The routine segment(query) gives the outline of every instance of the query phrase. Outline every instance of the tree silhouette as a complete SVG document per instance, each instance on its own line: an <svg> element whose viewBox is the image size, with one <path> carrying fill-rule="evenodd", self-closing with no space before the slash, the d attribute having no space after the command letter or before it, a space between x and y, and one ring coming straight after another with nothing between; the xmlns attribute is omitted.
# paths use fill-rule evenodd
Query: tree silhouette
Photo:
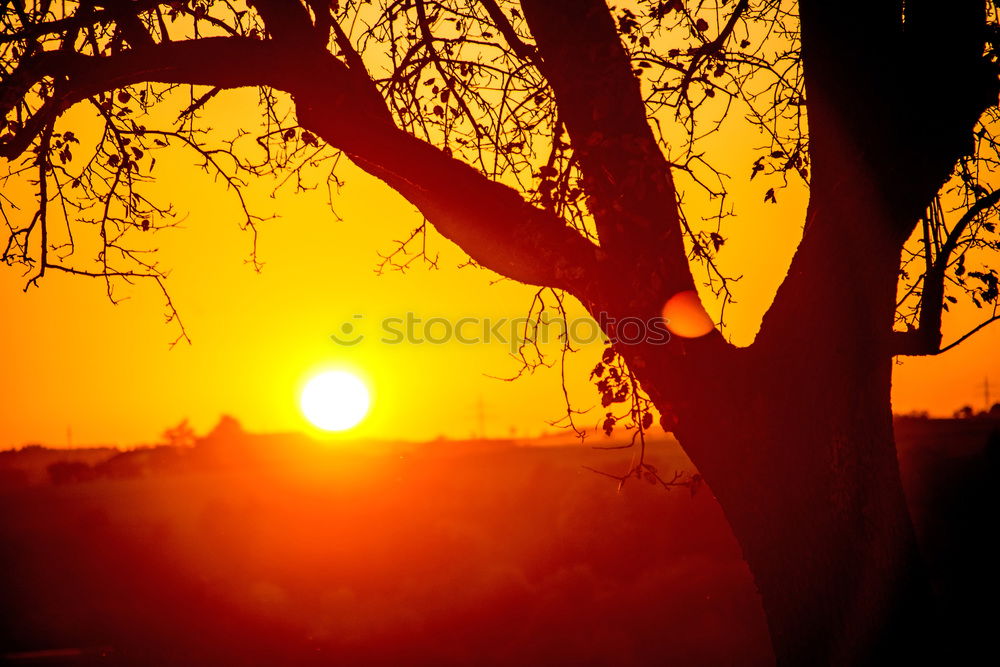
<svg viewBox="0 0 1000 667"><path fill-rule="evenodd" d="M727 342L720 330L663 345L616 344L595 374L605 406L627 405L629 425L641 436L651 425L650 402L665 428L674 432L722 504L759 587L779 664L880 664L889 659L926 659L933 615L898 474L891 422L890 387L893 356L938 354L958 343L941 341L942 312L961 295L996 317L998 274L976 263L997 244L992 218L1000 198L988 175L999 159L993 135L997 99L996 10L982 0L879 2L853 6L819 0L704 3L644 0L613 10L600 0L381 0L256 0L248 6L205 0L39 0L4 3L0 103L6 122L0 153L11 162L11 175L34 179L40 204L30 217L9 216L5 262L25 264L33 285L50 270L100 278L112 299L120 282L164 277L136 236L172 221L172 209L144 195L156 151L183 144L239 195L248 230L258 221L240 193L251 176L325 169L330 180L341 155L394 188L476 263L515 280L576 298L602 323L661 316L665 303L703 283L727 303L731 282L714 260L724 244L725 180L699 146L724 123L749 122L768 138L749 176L773 179L766 201L796 178L808 183L810 197L798 250L753 343L741 349ZM199 112L224 90L257 86L265 132L225 140L198 125ZM103 121L95 142L56 121L77 104L90 105ZM707 224L688 222L675 184L719 206ZM153 109L183 93L190 97L175 126L147 128ZM98 236L95 258L77 258L76 221L91 223ZM385 265L406 261L406 244Z"/></svg>
<svg viewBox="0 0 1000 667"><path fill-rule="evenodd" d="M189 424L187 419L184 419L176 425L167 429L161 434L164 444L170 447L190 447L194 445L196 441L196 435L194 430Z"/></svg>

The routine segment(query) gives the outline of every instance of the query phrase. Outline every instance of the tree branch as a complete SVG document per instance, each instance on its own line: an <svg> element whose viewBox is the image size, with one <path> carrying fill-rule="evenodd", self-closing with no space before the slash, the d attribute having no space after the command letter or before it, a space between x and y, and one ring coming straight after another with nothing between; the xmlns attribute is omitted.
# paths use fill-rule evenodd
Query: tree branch
<svg viewBox="0 0 1000 667"><path fill-rule="evenodd" d="M0 44L25 39L35 38L58 33L68 30L77 30L83 26L120 21L120 11L109 2L106 9L83 11L79 10L74 15L48 21L42 21L35 23L24 22L23 28L15 32L0 34ZM128 5L129 16L134 19L141 13L152 9L163 4L167 4L170 0L136 0Z"/></svg>
<svg viewBox="0 0 1000 667"><path fill-rule="evenodd" d="M901 2L873 3L863 20L834 2L801 0L802 56L809 116L810 202L803 237L785 280L764 320L758 340L770 339L776 344L804 336L820 339L823 331L838 330L855 342L876 341L883 354L894 354L900 339L891 331L900 251L923 212L950 175L957 159L971 147L972 127L983 111L997 102L997 73L984 56L986 33L982 2L961 0L962 10L945 12L931 2L906 3L905 23ZM946 56L950 65L938 75L936 60L943 57L939 38L955 44L961 57ZM946 22L934 18L947 14Z"/></svg>
<svg viewBox="0 0 1000 667"><path fill-rule="evenodd" d="M607 5L603 0L523 0L522 6L543 63L539 66L555 93L560 117L572 139L574 158L578 159L588 194L588 207L595 221L601 246L615 262L621 277L621 290L631 285L630 298L640 312L658 312L669 297L678 292L695 288L683 243L683 233L673 180L666 160L649 125L640 86Z"/></svg>
<svg viewBox="0 0 1000 667"><path fill-rule="evenodd" d="M640 87L607 5L601 0L524 0L522 6L542 59L541 68L555 94L561 118L573 142L574 154L578 159L592 200L591 211L595 218L602 246L611 252L619 248L627 253L640 237L639 244L662 234L680 237L680 224L676 209L675 192L669 169L649 126ZM650 219L651 208L656 210L655 219Z"/></svg>
<svg viewBox="0 0 1000 667"><path fill-rule="evenodd" d="M529 62L537 63L537 50L532 46L524 42L519 36L509 20L495 0L478 0L490 17L495 27L504 38L511 50L520 58Z"/></svg>
<svg viewBox="0 0 1000 667"><path fill-rule="evenodd" d="M942 313L944 302L944 288L946 273L951 257L965 231L974 220L986 211L1000 203L1000 190L996 190L976 201L962 216L949 233L936 258L930 263L930 247L925 247L929 264L923 279L923 287L920 297L920 312L917 329L905 332L893 332L893 354L903 356L933 356L947 351L996 319L996 317L991 318L954 342L942 347ZM929 245L929 239L925 239L925 245Z"/></svg>
<svg viewBox="0 0 1000 667"><path fill-rule="evenodd" d="M127 0L103 0L103 4L110 10L126 41L134 47L150 46L155 42L140 19L134 3Z"/></svg>
<svg viewBox="0 0 1000 667"><path fill-rule="evenodd" d="M31 88L47 77L56 79L55 92L36 116L49 123L58 114L88 97L140 82L179 83L233 88L265 85L287 90L306 82L309 75L289 66L289 50L272 42L236 37L213 37L153 45L107 56L91 56L65 51L40 52L23 60L0 87L0 116L6 116ZM26 150L45 124L28 122L0 148L0 156L12 159ZM333 84L346 85L348 78L342 74Z"/></svg>
<svg viewBox="0 0 1000 667"><path fill-rule="evenodd" d="M593 293L592 284L600 262L600 250L556 215L530 205L515 189L491 180L465 163L450 156L442 150L387 123L368 122L345 125L344 118L330 111L337 106L329 101L325 87L319 86L295 96L300 123L345 153L364 170L382 180L416 206L442 235L456 243L479 264L517 281L567 290L582 299Z"/></svg>
<svg viewBox="0 0 1000 667"><path fill-rule="evenodd" d="M325 42L313 29L313 25L306 7L297 0L249 0L248 4L256 10L262 18L268 33L276 40L303 45L325 47Z"/></svg>
<svg viewBox="0 0 1000 667"><path fill-rule="evenodd" d="M746 11L749 5L749 0L739 0L722 29L716 38L697 47L695 54L685 72L680 86L681 90L686 93L694 75L704 57L716 54L722 49L734 30L739 19Z"/></svg>
<svg viewBox="0 0 1000 667"><path fill-rule="evenodd" d="M555 215L531 206L512 188L492 181L464 163L396 128L381 96L367 75L354 72L326 51L307 54L293 45L235 37L214 37L138 48L126 53L99 57L63 52L43 52L23 62L0 89L0 112L6 114L33 85L47 76L62 81L40 126L29 124L0 148L0 156L12 159L28 148L41 128L73 104L94 95L138 82L181 83L218 87L271 86L293 94L301 124L346 153L365 170L382 179L417 206L443 235L455 241L477 262L515 280L585 293L590 268L597 264L597 248Z"/></svg>
<svg viewBox="0 0 1000 667"><path fill-rule="evenodd" d="M936 354L941 354L955 347L981 330L990 324L1000 319L1000 314L995 314L952 342L941 347Z"/></svg>

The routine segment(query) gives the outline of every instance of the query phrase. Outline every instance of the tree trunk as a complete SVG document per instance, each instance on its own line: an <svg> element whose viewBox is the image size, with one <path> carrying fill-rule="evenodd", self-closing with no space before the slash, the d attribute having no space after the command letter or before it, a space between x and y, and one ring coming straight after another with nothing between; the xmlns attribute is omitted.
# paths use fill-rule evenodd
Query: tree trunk
<svg viewBox="0 0 1000 667"><path fill-rule="evenodd" d="M909 660L918 664L926 663L935 626L929 581L924 574L901 483L894 442L890 399L892 357L836 343L837 332L831 332L824 341L801 340L801 349L769 347L767 343L734 352L702 385L688 388L695 397L681 409L676 434L720 502L754 576L762 600L778 665L884 665Z"/></svg>
<svg viewBox="0 0 1000 667"><path fill-rule="evenodd" d="M754 575L769 624L778 665L876 665L928 658L925 641L932 632L930 587L923 573L902 489L894 447L889 402L888 369L845 385L850 368L837 379L817 373L815 368L774 368L751 377L752 386L730 395L740 417L720 423L717 417L681 436L689 441L707 438L728 443L725 448L757 454L702 462L701 469L722 505Z"/></svg>
<svg viewBox="0 0 1000 667"><path fill-rule="evenodd" d="M677 414L676 436L718 498L757 582L779 665L883 665L906 660L926 663L935 626L929 580L924 574L901 483L893 435L889 338L893 316L899 239L885 233L884 215L874 191L858 191L848 198L813 193L805 242L793 260L787 279L752 346L718 353L711 364L682 387L670 386L653 364L634 364L643 385L659 408ZM661 354L684 355L700 342L677 340L662 348ZM826 215L838 217L850 233L822 224Z"/></svg>

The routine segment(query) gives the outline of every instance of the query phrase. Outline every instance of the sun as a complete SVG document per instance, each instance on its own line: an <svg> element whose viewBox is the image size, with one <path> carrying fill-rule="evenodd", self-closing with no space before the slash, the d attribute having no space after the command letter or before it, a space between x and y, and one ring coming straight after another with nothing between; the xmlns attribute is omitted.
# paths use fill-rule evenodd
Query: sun
<svg viewBox="0 0 1000 667"><path fill-rule="evenodd" d="M314 427L327 431L344 431L353 427L360 423L368 412L371 400L369 390L360 378L347 371L336 370L321 373L310 379L303 388L300 399L300 406L303 414Z"/></svg>

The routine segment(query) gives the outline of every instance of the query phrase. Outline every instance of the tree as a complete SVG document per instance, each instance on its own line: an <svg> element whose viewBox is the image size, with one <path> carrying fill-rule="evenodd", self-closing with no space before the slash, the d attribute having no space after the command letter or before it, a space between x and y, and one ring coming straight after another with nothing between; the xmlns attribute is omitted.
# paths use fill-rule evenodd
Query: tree
<svg viewBox="0 0 1000 667"><path fill-rule="evenodd" d="M195 445L197 437L194 430L189 424L187 419L184 419L176 425L165 430L161 435L167 447L191 447Z"/></svg>
<svg viewBox="0 0 1000 667"><path fill-rule="evenodd" d="M667 0L611 9L601 0L384 0L376 5L348 0L254 0L248 7L202 0L89 0L61 3L11 2L3 20L1 106L7 125L0 149L15 175L33 173L40 205L23 224L13 224L3 260L27 265L34 285L49 270L98 277L112 290L121 280L164 277L127 239L171 220L171 211L143 195L151 154L171 143L187 145L238 192L249 175L332 165L341 154L399 192L476 263L512 279L575 297L615 336L614 321L657 318L670 298L707 287L727 302L730 284L715 260L723 244L725 180L697 148L722 123L750 122L769 138L750 175L774 180L767 201L792 179L806 181L810 194L802 236L788 272L751 346L739 348L726 341L721 329L662 345L616 343L605 359L615 378L600 385L607 406L631 405L625 419L641 435L651 424L650 401L717 495L758 584L779 664L881 664L889 659L924 659L934 613L900 483L892 432L890 389L893 356L942 353L941 314L963 294L996 317L998 275L986 266L965 269L997 246L992 219L1000 197L987 180L998 159L992 129L998 95L995 10L982 0L877 2L852 7L820 0L701 3ZM213 148L196 120L203 107L225 90L258 86L265 130L252 154L238 149L242 136ZM85 142L58 122L65 111L89 103L104 121L84 160L75 157ZM74 265L75 241L52 222L78 218L100 230L95 262ZM191 95L177 125L165 131L144 126L150 110L180 91ZM686 195L716 202L719 215L701 227L685 217L677 183L683 178ZM257 221L244 204L247 227Z"/></svg>

